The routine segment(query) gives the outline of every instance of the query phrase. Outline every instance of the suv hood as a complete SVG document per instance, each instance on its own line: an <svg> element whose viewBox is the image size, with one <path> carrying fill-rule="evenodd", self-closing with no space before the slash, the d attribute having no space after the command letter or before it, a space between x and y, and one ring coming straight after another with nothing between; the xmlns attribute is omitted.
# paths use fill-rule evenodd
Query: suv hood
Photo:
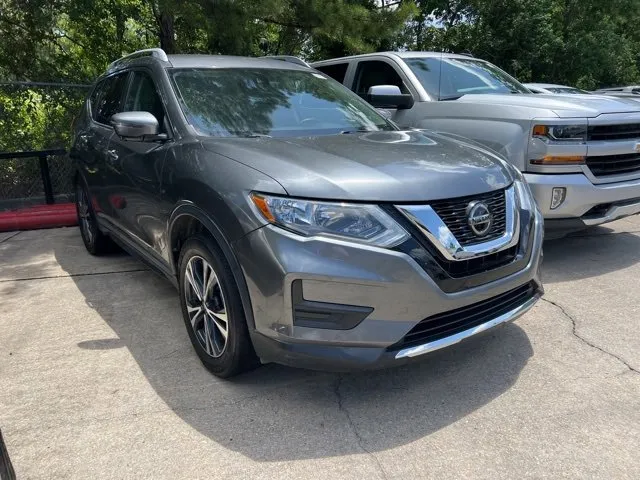
<svg viewBox="0 0 640 480"><path fill-rule="evenodd" d="M548 109L561 118L569 118L573 117L590 118L596 117L602 114L640 112L640 104L631 100L619 97L586 94L582 95L534 94L466 94L455 102L482 104L496 104L523 107L529 107L533 109Z"/></svg>
<svg viewBox="0 0 640 480"><path fill-rule="evenodd" d="M342 200L385 202L415 202L479 194L508 186L513 180L511 167L487 150L430 132L412 131L380 131L326 136L282 138L213 138L202 141L204 148L235 160L264 173L280 183L290 196Z"/></svg>

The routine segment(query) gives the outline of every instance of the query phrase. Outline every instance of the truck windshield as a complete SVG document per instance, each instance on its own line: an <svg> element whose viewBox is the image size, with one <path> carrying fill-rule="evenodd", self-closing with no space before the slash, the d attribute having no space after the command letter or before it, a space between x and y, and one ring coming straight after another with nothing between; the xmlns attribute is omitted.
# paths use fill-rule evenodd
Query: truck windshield
<svg viewBox="0 0 640 480"><path fill-rule="evenodd" d="M188 122L202 135L243 137L266 136L290 137L295 136L328 135L361 131L391 130L396 129L370 106L345 87L318 72L274 69L225 69L199 68L195 69L173 69L170 73L176 93Z"/></svg>
<svg viewBox="0 0 640 480"><path fill-rule="evenodd" d="M530 93L527 89L518 81L497 67L487 62L472 58L424 57L422 58L406 58L406 62L430 96L438 100L447 100L456 99L467 94L487 94Z"/></svg>

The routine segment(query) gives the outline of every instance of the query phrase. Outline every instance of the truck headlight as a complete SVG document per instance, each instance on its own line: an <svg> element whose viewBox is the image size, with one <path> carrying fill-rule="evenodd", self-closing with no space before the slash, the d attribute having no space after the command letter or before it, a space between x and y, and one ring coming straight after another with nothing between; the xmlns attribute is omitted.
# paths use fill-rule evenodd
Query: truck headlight
<svg viewBox="0 0 640 480"><path fill-rule="evenodd" d="M538 124L533 127L532 133L533 137L542 139L543 141L560 142L574 142L583 143L587 141L587 124L548 125Z"/></svg>
<svg viewBox="0 0 640 480"><path fill-rule="evenodd" d="M304 236L318 236L335 238L380 247L389 248L400 244L409 238L409 234L394 220L380 208L374 205L339 203L305 200L267 195L254 192L250 194L251 201L266 220L275 225Z"/></svg>

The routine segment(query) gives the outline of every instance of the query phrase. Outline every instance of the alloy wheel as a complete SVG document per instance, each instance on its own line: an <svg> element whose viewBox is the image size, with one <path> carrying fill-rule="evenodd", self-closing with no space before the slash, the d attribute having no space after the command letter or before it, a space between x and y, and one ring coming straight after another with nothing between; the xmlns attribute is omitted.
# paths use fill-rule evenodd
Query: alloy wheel
<svg viewBox="0 0 640 480"><path fill-rule="evenodd" d="M221 356L225 350L229 333L229 329L225 297L219 280L212 266L203 258L199 256L193 256L188 260L184 277L184 283L186 307L192 329L199 343L209 356L216 358Z"/></svg>
<svg viewBox="0 0 640 480"><path fill-rule="evenodd" d="M77 187L77 192L78 212L80 227L84 236L88 244L92 244L94 239L93 226L93 221L90 210L88 197L84 188L80 184Z"/></svg>

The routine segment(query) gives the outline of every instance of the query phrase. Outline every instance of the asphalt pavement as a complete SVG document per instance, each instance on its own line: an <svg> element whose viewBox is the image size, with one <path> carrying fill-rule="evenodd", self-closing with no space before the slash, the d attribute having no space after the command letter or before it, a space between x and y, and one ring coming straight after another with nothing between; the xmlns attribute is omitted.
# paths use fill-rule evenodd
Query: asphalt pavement
<svg viewBox="0 0 640 480"><path fill-rule="evenodd" d="M98 258L87 255L76 228L0 233L0 428L17 478L289 479L546 478L640 479L640 217L634 217L545 244L544 274L546 296L521 319L482 337L430 355L420 363L384 371L337 375L268 365L228 382L215 378L202 367L189 342L173 286L124 253Z"/></svg>

